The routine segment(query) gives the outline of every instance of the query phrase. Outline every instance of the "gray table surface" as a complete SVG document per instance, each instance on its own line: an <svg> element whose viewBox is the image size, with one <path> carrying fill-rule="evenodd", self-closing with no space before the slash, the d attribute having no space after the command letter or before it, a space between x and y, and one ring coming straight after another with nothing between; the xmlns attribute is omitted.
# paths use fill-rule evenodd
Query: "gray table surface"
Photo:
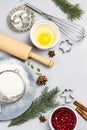
<svg viewBox="0 0 87 130"><path fill-rule="evenodd" d="M74 90L74 96L77 100L81 102L85 105L87 106L87 36L83 41L78 44L75 43L71 52L72 53L63 54L59 51L58 46L60 45L58 45L51 50L55 50L56 55L53 59L55 64L54 65L52 68L48 68L32 60L31 62L35 65L35 69L33 71L32 69L32 73L35 73L35 70L38 66L39 67L45 76L46 75L48 78L48 83L47 83L50 88L51 89L56 86L60 86L58 87L62 90L64 90L65 88L69 89L70 88ZM12 31L9 27L7 23L7 16L9 11L16 6L20 5L19 0L0 0L0 33L2 33L10 36L16 39L29 44L29 45L33 45L32 44L30 41L29 35L29 31L24 33L19 33ZM48 120L43 124L44 123L40 123L38 119L34 119L34 120L29 121L26 123L19 126L8 128L9 121L5 122L0 122L0 128L1 130L5 130L9 129L14 130L20 129L22 130L26 129L27 130L32 129L32 130L36 129L41 130L50 130L49 123L48 125ZM54 5L51 0L33 0L28 2L32 3L31 4L39 8L48 13L61 18L66 18L66 17L61 10ZM85 0L72 0L72 3L76 3L77 2L81 4L81 6L85 12L81 20L77 20L74 22L81 24L85 27L85 30L87 30L87 1ZM79 122L77 130L87 129L87 123L82 117L78 115L79 119ZM48 57L48 51L41 51L33 47L33 51L46 57ZM40 93L42 89L42 87L37 87L35 97L36 97L41 94ZM37 21L43 18L37 14L35 14L35 21ZM5 56L5 57L8 56L4 53L0 52L0 57ZM67 39L61 35L61 37L60 41L63 40ZM50 112L46 114L46 118L48 119L49 117ZM36 74L34 78L37 78ZM63 102L61 98L60 100L62 102Z"/></svg>

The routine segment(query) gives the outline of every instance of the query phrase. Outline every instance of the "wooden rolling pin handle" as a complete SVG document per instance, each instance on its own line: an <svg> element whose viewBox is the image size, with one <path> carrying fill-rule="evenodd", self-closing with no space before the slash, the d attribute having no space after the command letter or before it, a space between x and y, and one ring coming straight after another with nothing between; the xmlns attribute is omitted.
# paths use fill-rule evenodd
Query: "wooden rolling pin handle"
<svg viewBox="0 0 87 130"><path fill-rule="evenodd" d="M6 52L21 59L26 60L30 57L46 65L50 67L53 66L54 62L53 64L53 61L50 60L45 58L33 53L32 51L32 47L23 43L13 39L9 37L2 34L0 34L0 48L1 50Z"/></svg>
<svg viewBox="0 0 87 130"><path fill-rule="evenodd" d="M28 56L32 50L32 47L27 45L28 44L25 44L14 39L9 37L2 34L0 34L0 50L7 52L7 53L19 58L23 60L27 60L28 58Z"/></svg>
<svg viewBox="0 0 87 130"><path fill-rule="evenodd" d="M32 52L31 52L29 57L30 57L40 62L41 63L42 63L47 66L50 67L54 65L54 62L51 60L45 58L36 54Z"/></svg>

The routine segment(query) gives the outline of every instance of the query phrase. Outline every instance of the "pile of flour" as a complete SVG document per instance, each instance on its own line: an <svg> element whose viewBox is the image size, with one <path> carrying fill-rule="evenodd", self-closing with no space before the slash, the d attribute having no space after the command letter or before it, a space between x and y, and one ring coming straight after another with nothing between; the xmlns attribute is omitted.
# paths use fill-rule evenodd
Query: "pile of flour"
<svg viewBox="0 0 87 130"><path fill-rule="evenodd" d="M7 102L12 102L18 100L23 94L25 90L25 86L23 81L20 76L13 72L10 71L6 72L6 71L0 74L0 92L1 94L0 95L3 97L0 97L0 98L3 102L4 99L6 103L6 96L7 98Z"/></svg>
<svg viewBox="0 0 87 130"><path fill-rule="evenodd" d="M0 101L7 102L7 103L16 101L23 96L23 95L25 91L27 83L28 85L30 84L27 74L25 72L23 67L18 63L17 64L15 60L5 60L5 61L0 63ZM18 72L14 71L17 70L18 70ZM29 87L28 88L29 90Z"/></svg>

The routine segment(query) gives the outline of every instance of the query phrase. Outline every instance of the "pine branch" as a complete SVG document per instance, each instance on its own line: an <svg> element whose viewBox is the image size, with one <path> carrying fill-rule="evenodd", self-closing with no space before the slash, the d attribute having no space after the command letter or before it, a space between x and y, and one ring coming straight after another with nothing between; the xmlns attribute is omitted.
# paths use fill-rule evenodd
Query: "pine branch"
<svg viewBox="0 0 87 130"><path fill-rule="evenodd" d="M40 96L34 100L32 104L27 111L20 116L10 121L12 122L8 125L10 126L8 127L21 124L31 119L38 117L43 113L45 113L49 110L59 105L59 103L55 100L59 91L59 89L57 87L49 91L48 92L48 87L45 87Z"/></svg>
<svg viewBox="0 0 87 130"><path fill-rule="evenodd" d="M71 20L74 20L78 18L79 19L83 13L83 11L81 9L79 4L76 4L74 5L70 3L66 0L51 0L58 6L59 6L60 9L66 14L67 14L67 18Z"/></svg>

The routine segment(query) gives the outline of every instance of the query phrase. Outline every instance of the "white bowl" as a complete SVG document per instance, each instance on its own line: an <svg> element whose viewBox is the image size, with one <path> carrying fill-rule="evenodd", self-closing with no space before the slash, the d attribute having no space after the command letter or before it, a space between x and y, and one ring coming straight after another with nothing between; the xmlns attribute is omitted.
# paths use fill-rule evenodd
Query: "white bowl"
<svg viewBox="0 0 87 130"><path fill-rule="evenodd" d="M76 130L78 123L78 117L76 112L72 107L68 106L61 106L56 108L52 111L52 112L49 119L49 123L52 130L56 130L55 129L52 124L51 119L52 119L52 115L53 115L55 111L61 108L67 108L71 110L74 114L76 118L76 124L73 130Z"/></svg>
<svg viewBox="0 0 87 130"><path fill-rule="evenodd" d="M32 27L30 31L30 38L33 44L38 48L42 50L46 50L49 49L53 47L57 44L60 38L60 32L58 26L52 22L48 20L41 20L37 22ZM34 34L37 28L42 25L46 25L46 26L49 26L49 28L52 28L53 31L55 32L56 38L55 41L53 43L47 46L42 46L40 45L35 41ZM50 29L51 30L51 29Z"/></svg>

